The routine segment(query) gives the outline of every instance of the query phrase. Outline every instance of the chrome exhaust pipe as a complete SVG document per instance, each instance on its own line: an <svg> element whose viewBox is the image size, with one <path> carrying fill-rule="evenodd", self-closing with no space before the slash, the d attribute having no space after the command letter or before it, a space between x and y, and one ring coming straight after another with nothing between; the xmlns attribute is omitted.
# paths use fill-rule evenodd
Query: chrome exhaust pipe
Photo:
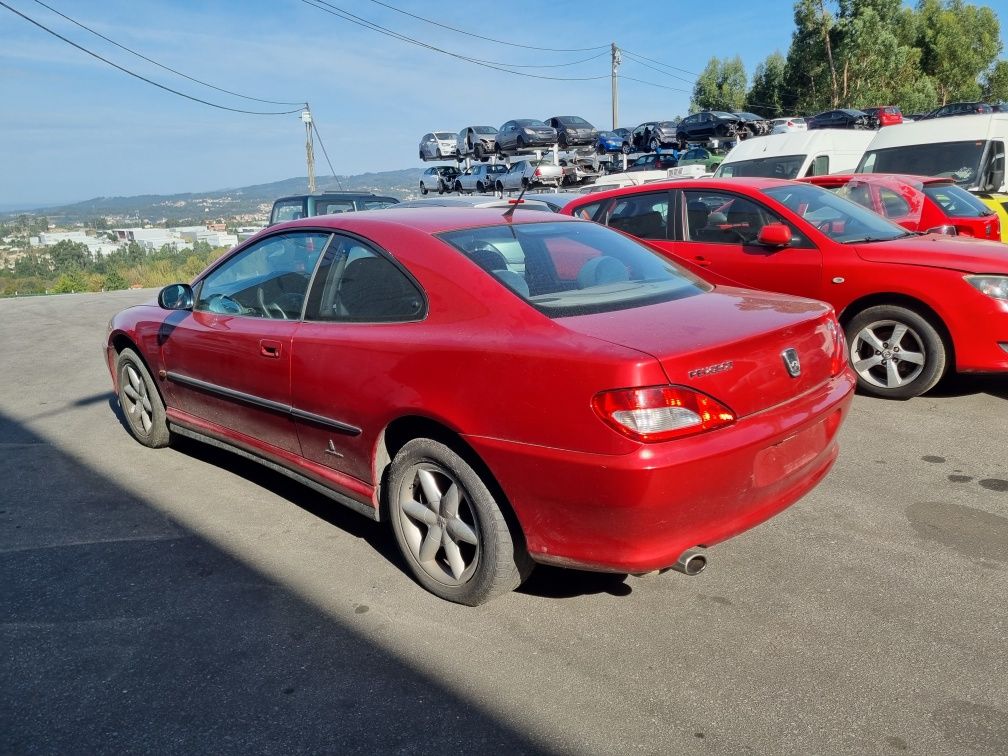
<svg viewBox="0 0 1008 756"><path fill-rule="evenodd" d="M680 556L677 561L671 568L672 569L690 576L694 576L703 571L707 563L707 559L700 547L685 550Z"/></svg>

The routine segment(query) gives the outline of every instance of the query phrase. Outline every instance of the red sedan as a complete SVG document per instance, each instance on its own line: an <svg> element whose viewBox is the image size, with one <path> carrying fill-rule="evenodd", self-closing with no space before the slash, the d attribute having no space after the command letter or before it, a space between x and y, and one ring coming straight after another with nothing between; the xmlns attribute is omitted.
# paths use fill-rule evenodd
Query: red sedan
<svg viewBox="0 0 1008 756"><path fill-rule="evenodd" d="M750 287L822 299L832 304L846 330L852 363L863 391L882 397L906 399L932 389L950 366L965 372L1008 372L1008 248L1001 244L936 235L918 236L843 198L810 184L759 178L735 178L670 182L631 187L586 196L565 206L564 213L590 218L640 238L716 284Z"/></svg>
<svg viewBox="0 0 1008 756"><path fill-rule="evenodd" d="M128 309L113 317L107 342L107 362L128 426L140 443L161 448L176 434L223 446L281 471L369 517L388 520L411 571L422 585L445 599L474 605L519 585L535 562L635 573L673 567L692 575L706 563L701 550L746 530L793 503L823 479L837 455L836 434L851 400L855 379L846 365L842 333L828 305L798 298L713 287L634 240L592 223L525 210L510 219L496 210L433 208L323 216L272 227L227 254L193 282L163 288L157 302Z"/></svg>
<svg viewBox="0 0 1008 756"><path fill-rule="evenodd" d="M995 213L975 196L955 184L952 179L895 174L866 174L841 174L810 177L800 180L826 188L912 231L924 233L937 232L998 241L1001 233L1000 222Z"/></svg>

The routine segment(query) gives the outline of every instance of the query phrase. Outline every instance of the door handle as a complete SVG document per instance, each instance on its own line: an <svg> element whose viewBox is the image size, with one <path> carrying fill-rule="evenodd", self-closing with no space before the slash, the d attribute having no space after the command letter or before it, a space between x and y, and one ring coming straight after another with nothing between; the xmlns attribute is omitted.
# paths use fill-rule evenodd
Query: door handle
<svg viewBox="0 0 1008 756"><path fill-rule="evenodd" d="M263 339L259 343L261 356L269 358L279 358L281 355L281 343L276 341Z"/></svg>

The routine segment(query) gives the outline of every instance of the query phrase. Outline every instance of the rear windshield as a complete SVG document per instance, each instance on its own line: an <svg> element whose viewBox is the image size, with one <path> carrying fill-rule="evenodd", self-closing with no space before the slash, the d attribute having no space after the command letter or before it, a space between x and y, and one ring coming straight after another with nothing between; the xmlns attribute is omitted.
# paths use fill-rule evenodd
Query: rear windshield
<svg viewBox="0 0 1008 756"><path fill-rule="evenodd" d="M951 184L938 184L936 185L924 185L923 190L925 195L938 204L949 217L980 217L993 214L993 210L987 206L974 196L957 185Z"/></svg>
<svg viewBox="0 0 1008 756"><path fill-rule="evenodd" d="M589 222L511 224L443 233L439 237L453 246L538 310L553 318L626 309L693 296L711 290L710 285L635 241L605 227Z"/></svg>
<svg viewBox="0 0 1008 756"><path fill-rule="evenodd" d="M968 187L977 184L979 177L979 167L985 144L982 140L963 141L912 145L867 151L861 160L856 173L898 173L951 178L957 183Z"/></svg>
<svg viewBox="0 0 1008 756"><path fill-rule="evenodd" d="M749 160L735 161L728 163L722 163L716 174L719 177L759 177L789 179L797 178L807 155L798 155L776 156Z"/></svg>

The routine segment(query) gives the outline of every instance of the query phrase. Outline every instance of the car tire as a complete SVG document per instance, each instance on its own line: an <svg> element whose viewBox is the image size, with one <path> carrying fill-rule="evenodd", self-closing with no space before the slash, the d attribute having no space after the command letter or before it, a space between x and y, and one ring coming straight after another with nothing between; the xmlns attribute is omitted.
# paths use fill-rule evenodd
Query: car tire
<svg viewBox="0 0 1008 756"><path fill-rule="evenodd" d="M687 142L687 135L684 133L677 133L676 138L678 145L679 149L685 149Z"/></svg>
<svg viewBox="0 0 1008 756"><path fill-rule="evenodd" d="M881 398L908 399L923 394L935 386L945 374L949 351L937 325L930 319L911 309L893 305L881 305L867 308L851 318L846 327L850 363L857 376L859 389L864 393ZM914 355L914 359L905 359L908 354Z"/></svg>
<svg viewBox="0 0 1008 756"><path fill-rule="evenodd" d="M621 147L622 154L627 155L631 153L632 149L629 143L624 142Z"/></svg>
<svg viewBox="0 0 1008 756"><path fill-rule="evenodd" d="M497 196L500 200L504 198L504 191L503 184L498 181L495 187Z"/></svg>
<svg viewBox="0 0 1008 756"><path fill-rule="evenodd" d="M129 348L124 348L117 357L116 370L118 389L118 400L128 428L136 440L149 448L162 448L168 445L171 439L171 434L167 424L165 407L158 390L146 366L136 352Z"/></svg>
<svg viewBox="0 0 1008 756"><path fill-rule="evenodd" d="M423 182L421 182L420 185L420 191L422 195L426 195L428 194L428 190Z"/></svg>
<svg viewBox="0 0 1008 756"><path fill-rule="evenodd" d="M660 147L660 143L657 138L652 138L649 143L649 147L651 152L657 152Z"/></svg>
<svg viewBox="0 0 1008 756"><path fill-rule="evenodd" d="M481 143L477 143L473 149L473 154L475 159L482 162L484 159L484 152L483 147Z"/></svg>
<svg viewBox="0 0 1008 756"><path fill-rule="evenodd" d="M425 160L423 151L421 149L419 152L419 158L422 162L423 161Z"/></svg>
<svg viewBox="0 0 1008 756"><path fill-rule="evenodd" d="M561 134L558 137L557 143L559 148L564 150L568 150L568 144L566 136Z"/></svg>
<svg viewBox="0 0 1008 756"><path fill-rule="evenodd" d="M481 476L458 454L446 445L428 438L417 438L406 443L396 454L390 466L387 504L395 539L413 576L425 589L446 600L470 606L477 606L517 588L531 572L533 564L526 551L517 525L512 531L500 505Z"/></svg>
<svg viewBox="0 0 1008 756"><path fill-rule="evenodd" d="M516 149L520 150L524 150L526 148L526 144L524 138L519 135L516 140Z"/></svg>
<svg viewBox="0 0 1008 756"><path fill-rule="evenodd" d="M463 192L462 188L461 183L457 181L454 186L454 191L461 195Z"/></svg>
<svg viewBox="0 0 1008 756"><path fill-rule="evenodd" d="M485 189L484 185L482 182L478 181L476 184L476 192L481 194L484 193Z"/></svg>

